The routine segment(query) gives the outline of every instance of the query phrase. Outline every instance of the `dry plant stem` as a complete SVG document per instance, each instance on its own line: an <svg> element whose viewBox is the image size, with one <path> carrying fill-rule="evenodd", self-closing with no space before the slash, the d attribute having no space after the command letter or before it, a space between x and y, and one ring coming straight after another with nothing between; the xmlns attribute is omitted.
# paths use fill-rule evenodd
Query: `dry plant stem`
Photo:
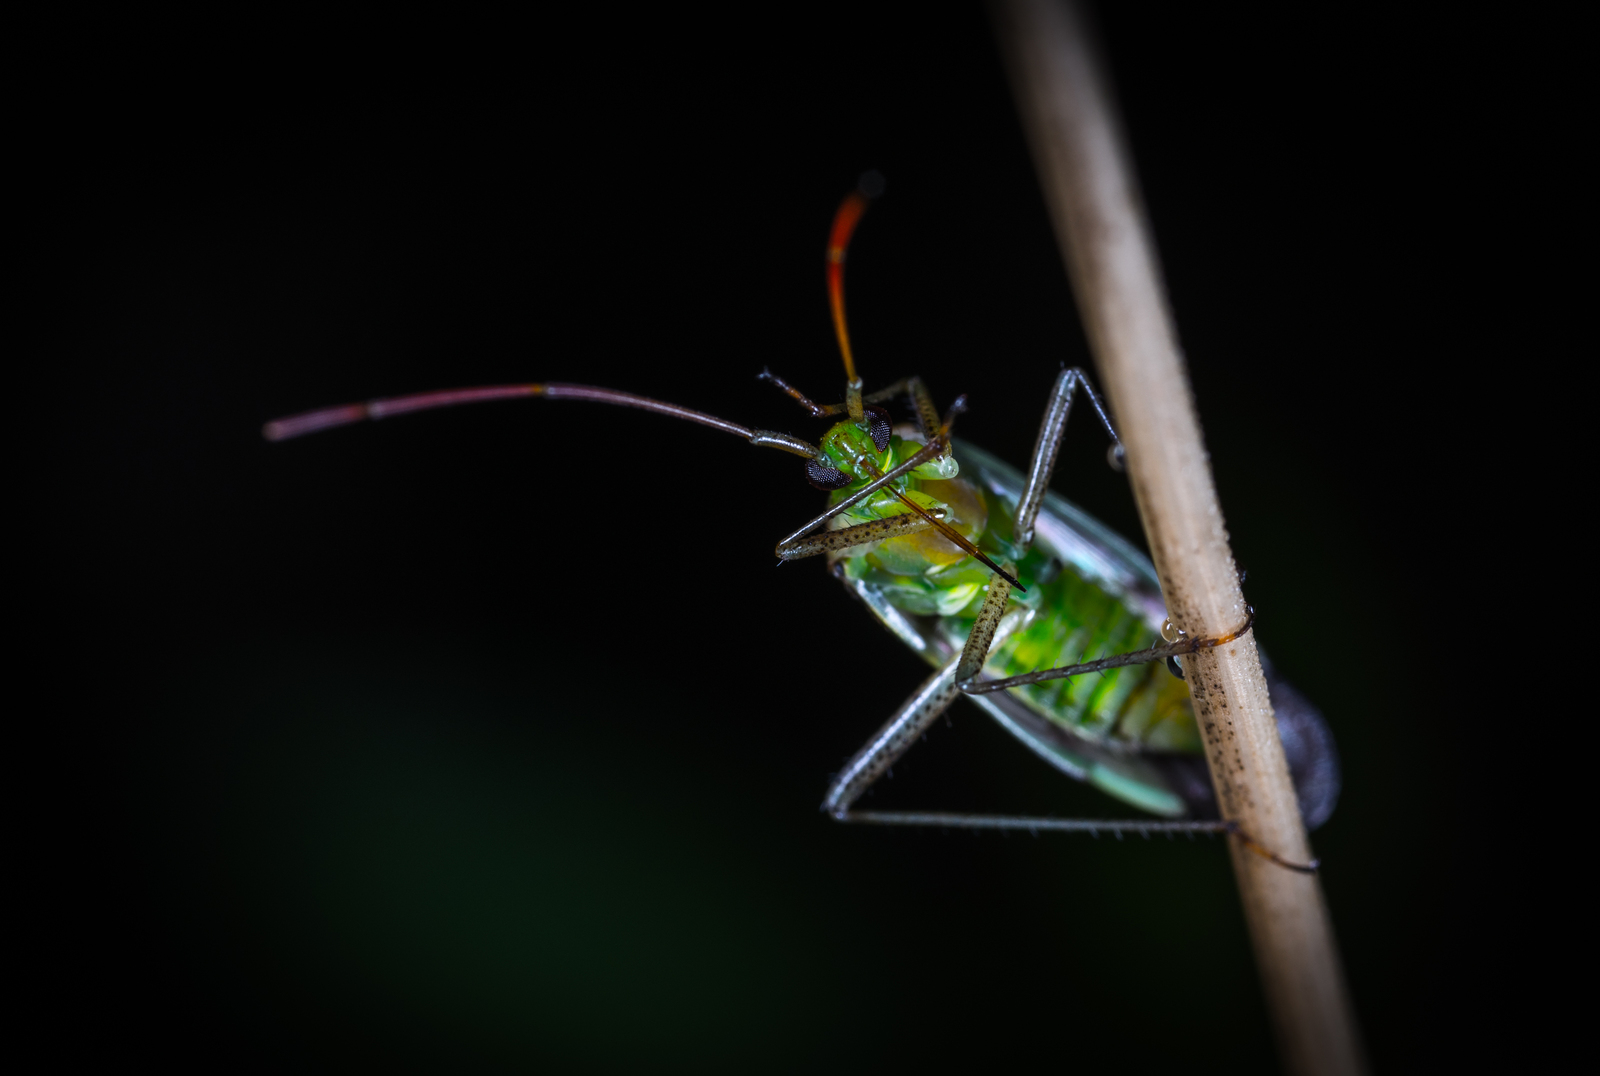
<svg viewBox="0 0 1600 1076"><path fill-rule="evenodd" d="M1245 607L1130 158L1125 148L1109 89L1081 12L1065 0L1003 0L994 8L999 35L1043 187L1105 389L1125 444L1130 477L1172 620L1192 635L1223 635L1245 620ZM1319 878L1292 872L1244 849L1236 838L1229 844L1246 917L1287 1070L1299 1074L1357 1074L1364 1067ZM1185 665L1222 815L1279 856L1296 863L1311 858L1252 633L1233 642L1186 657Z"/></svg>

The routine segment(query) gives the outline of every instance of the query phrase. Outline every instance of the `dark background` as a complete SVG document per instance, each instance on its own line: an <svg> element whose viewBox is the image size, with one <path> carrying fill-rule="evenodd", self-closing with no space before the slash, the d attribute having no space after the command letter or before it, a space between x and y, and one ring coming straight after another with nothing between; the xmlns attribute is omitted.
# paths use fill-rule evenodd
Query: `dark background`
<svg viewBox="0 0 1600 1076"><path fill-rule="evenodd" d="M18 459L43 500L26 525L45 547L28 568L50 599L34 618L43 749L13 764L49 784L22 816L41 863L36 1000L63 1023L55 1048L268 1069L352 1065L617 1071L1111 1066L1127 1071L1272 1071L1274 1051L1223 845L844 830L816 812L830 775L925 674L814 562L773 569L772 544L819 507L797 461L698 427L580 404L498 403L266 445L260 423L295 410L423 389L538 379L610 385L809 437L822 430L753 376L767 364L821 398L841 391L821 272L826 228L839 199L868 167L889 178L851 253L850 300L859 363L869 384L920 371L943 402L970 393L961 435L1023 464L1057 366L1090 361L983 10L957 5L878 14L807 8L718 18L673 11L506 21L432 15L337 23L267 14L199 25L94 14L39 35L40 75L23 96L41 252L26 294L41 427ZM1484 855L1481 684L1449 645L1465 493L1497 465L1463 451L1463 432L1505 397L1485 372L1535 341L1490 299L1524 269L1512 250L1556 215L1545 202L1500 214L1496 194L1561 161L1518 122L1530 98L1567 93L1565 69L1540 51L1562 28L1118 5L1100 13L1226 514L1265 646L1283 673L1323 707L1344 753L1345 796L1315 843L1364 1036L1378 1069L1415 1068L1460 1045L1490 1048L1506 939L1481 928L1498 867ZM966 707L906 759L874 804L1120 816L1124 809L1063 779ZM1056 487L1133 538L1139 521L1093 429L1071 430ZM1540 67L1542 92L1493 58Z"/></svg>

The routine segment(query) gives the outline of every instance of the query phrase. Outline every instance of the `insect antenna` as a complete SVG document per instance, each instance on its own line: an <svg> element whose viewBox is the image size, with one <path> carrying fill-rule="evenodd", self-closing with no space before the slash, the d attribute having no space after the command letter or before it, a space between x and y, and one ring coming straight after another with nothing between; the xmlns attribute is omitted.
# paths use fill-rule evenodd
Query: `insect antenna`
<svg viewBox="0 0 1600 1076"><path fill-rule="evenodd" d="M777 375L772 373L767 367L756 378L771 383L793 399L814 418L824 417L836 411L838 405L834 405L832 409L815 403L801 391Z"/></svg>
<svg viewBox="0 0 1600 1076"><path fill-rule="evenodd" d="M268 422L263 426L263 436L270 441L279 441L353 423L457 405L525 397L582 400L644 410L700 424L738 436L755 445L780 449L810 459L819 458L821 450L802 439L773 431L749 428L690 408L604 387L561 383L530 383L437 391L381 399L306 412Z"/></svg>
<svg viewBox="0 0 1600 1076"><path fill-rule="evenodd" d="M852 236L871 199L881 194L884 186L883 176L875 171L869 171L862 176L857 189L846 196L836 213L831 230L827 253L827 284L831 309L847 378L846 405L851 422L863 422L862 383L856 372L847 326L843 290L844 263Z"/></svg>
<svg viewBox="0 0 1600 1076"><path fill-rule="evenodd" d="M270 441L279 441L371 419L375 420L401 414L463 404L542 395L546 386L536 384L518 384L439 391L373 400L365 402L320 409L270 421L263 426L263 436Z"/></svg>

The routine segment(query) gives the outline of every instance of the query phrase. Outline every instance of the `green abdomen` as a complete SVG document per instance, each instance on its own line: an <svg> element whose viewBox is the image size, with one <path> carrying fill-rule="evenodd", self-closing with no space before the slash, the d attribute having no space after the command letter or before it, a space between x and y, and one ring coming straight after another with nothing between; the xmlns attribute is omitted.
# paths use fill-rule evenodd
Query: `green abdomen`
<svg viewBox="0 0 1600 1076"><path fill-rule="evenodd" d="M1028 685L1011 691L1032 710L1088 739L1119 741L1147 750L1199 753L1201 746L1186 685L1159 663L1114 669L1100 674ZM1068 567L1045 584L1033 584L1040 598L1031 623L991 654L985 670L994 677L1006 677L1149 647L1159 643L1159 635L1140 613ZM967 617L942 617L941 629L948 639L964 641L973 621Z"/></svg>

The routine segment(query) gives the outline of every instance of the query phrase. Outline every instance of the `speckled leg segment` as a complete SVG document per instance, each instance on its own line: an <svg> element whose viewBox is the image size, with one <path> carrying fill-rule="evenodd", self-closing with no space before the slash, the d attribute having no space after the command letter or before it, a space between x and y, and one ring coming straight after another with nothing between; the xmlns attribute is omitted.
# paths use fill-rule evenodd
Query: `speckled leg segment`
<svg viewBox="0 0 1600 1076"><path fill-rule="evenodd" d="M838 775L825 798L822 809L837 819L846 821L850 806L904 754L948 708L960 693L956 680L957 669L964 655L958 655L927 679L876 734L863 746Z"/></svg>
<svg viewBox="0 0 1600 1076"><path fill-rule="evenodd" d="M1050 482L1075 393L1081 388L1088 397L1112 443L1112 458L1120 470L1121 444L1102 401L1083 370L1078 368L1064 368L1058 376L1050 393L1027 475L1027 485L1018 503L1013 531L1024 549L1031 545L1034 533L1034 524Z"/></svg>
<svg viewBox="0 0 1600 1076"><path fill-rule="evenodd" d="M781 560L788 561L847 549L856 546L869 544L926 530L934 525L928 520L911 512L899 515L870 521L859 524L786 541L779 544L775 551ZM943 519L946 513L941 509L932 509L929 514L938 519Z"/></svg>

